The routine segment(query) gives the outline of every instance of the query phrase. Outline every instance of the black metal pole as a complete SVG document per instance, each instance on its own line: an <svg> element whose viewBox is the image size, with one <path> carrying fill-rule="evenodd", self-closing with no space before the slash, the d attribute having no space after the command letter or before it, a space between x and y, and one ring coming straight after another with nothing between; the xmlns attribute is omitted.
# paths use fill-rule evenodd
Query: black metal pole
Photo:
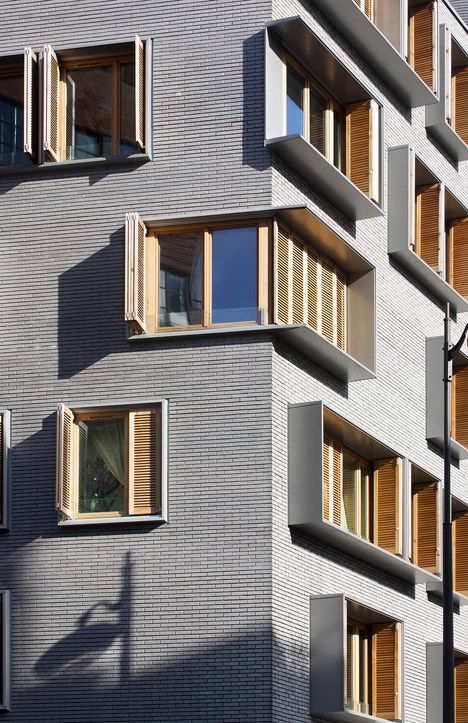
<svg viewBox="0 0 468 723"><path fill-rule="evenodd" d="M444 346L443 350L444 362L443 372L444 376L444 505L443 528L443 723L454 723L454 669L453 616L453 562L451 480L451 397L452 362L449 355L450 341L450 306L447 302L444 324Z"/></svg>

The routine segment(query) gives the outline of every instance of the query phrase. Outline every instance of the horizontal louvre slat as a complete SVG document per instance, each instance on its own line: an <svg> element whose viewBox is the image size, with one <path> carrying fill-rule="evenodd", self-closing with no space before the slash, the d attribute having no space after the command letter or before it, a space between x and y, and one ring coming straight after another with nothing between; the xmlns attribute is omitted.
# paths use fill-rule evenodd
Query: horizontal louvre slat
<svg viewBox="0 0 468 723"><path fill-rule="evenodd" d="M334 343L334 297L333 266L322 259L321 264L321 334L332 343Z"/></svg>
<svg viewBox="0 0 468 723"><path fill-rule="evenodd" d="M451 264L452 268L452 284L458 293L464 297L468 298L468 220L454 223L449 232L451 236L450 243L452 258Z"/></svg>
<svg viewBox="0 0 468 723"><path fill-rule="evenodd" d="M391 624L373 625L373 715L386 720L393 720L398 718L398 691L397 687L398 677L398 637L397 624Z"/></svg>
<svg viewBox="0 0 468 723"><path fill-rule="evenodd" d="M342 452L341 448L336 441L333 444L333 522L338 525L341 525L342 487Z"/></svg>
<svg viewBox="0 0 468 723"><path fill-rule="evenodd" d="M420 567L432 572L438 571L438 487L436 483L419 485L414 492L414 507L415 515L414 524L417 532L416 543L416 553L414 562Z"/></svg>
<svg viewBox="0 0 468 723"><path fill-rule="evenodd" d="M158 409L135 412L133 422L133 514L158 514L161 510L161 413Z"/></svg>
<svg viewBox="0 0 468 723"><path fill-rule="evenodd" d="M370 148L371 129L370 116L370 101L366 101L351 105L346 108L346 118L347 138L346 155L347 161L346 174L351 181L364 193L369 196L370 194L370 171L371 167Z"/></svg>
<svg viewBox="0 0 468 723"><path fill-rule="evenodd" d="M454 587L456 591L468 596L468 513L454 514L454 521L453 525L454 531L454 547L455 551L454 560Z"/></svg>
<svg viewBox="0 0 468 723"><path fill-rule="evenodd" d="M290 322L289 285L290 262L289 259L289 237L286 231L280 226L278 226L277 233L276 286L276 299L277 323L284 323L286 324Z"/></svg>
<svg viewBox="0 0 468 723"><path fill-rule="evenodd" d="M419 256L433 269L439 272L439 254L440 236L439 213L439 203L440 187L438 183L433 185L420 187L417 190L417 214L419 225L417 232L418 238Z"/></svg>
<svg viewBox="0 0 468 723"><path fill-rule="evenodd" d="M455 723L463 723L468 720L468 659L460 659L455 661Z"/></svg>
<svg viewBox="0 0 468 723"><path fill-rule="evenodd" d="M297 239L293 239L293 243L292 252L293 256L292 281L292 299L293 323L304 323L304 247Z"/></svg>
<svg viewBox="0 0 468 723"><path fill-rule="evenodd" d="M307 322L313 329L318 330L318 257L310 248L307 251Z"/></svg>
<svg viewBox="0 0 468 723"><path fill-rule="evenodd" d="M454 126L456 131L465 143L468 144L468 67L455 69L453 78L455 102L454 105Z"/></svg>
<svg viewBox="0 0 468 723"><path fill-rule="evenodd" d="M435 90L434 44L433 30L434 16L433 2L429 2L416 5L410 8L410 19L411 35L410 39L412 64L415 71L431 90Z"/></svg>
<svg viewBox="0 0 468 723"><path fill-rule="evenodd" d="M399 553L399 531L398 527L399 513L399 505L400 467L396 458L381 460L376 460L374 464L374 542L391 553Z"/></svg>
<svg viewBox="0 0 468 723"><path fill-rule="evenodd" d="M323 447L323 515L325 520L330 521L330 454L331 450L330 445L330 440L325 437Z"/></svg>

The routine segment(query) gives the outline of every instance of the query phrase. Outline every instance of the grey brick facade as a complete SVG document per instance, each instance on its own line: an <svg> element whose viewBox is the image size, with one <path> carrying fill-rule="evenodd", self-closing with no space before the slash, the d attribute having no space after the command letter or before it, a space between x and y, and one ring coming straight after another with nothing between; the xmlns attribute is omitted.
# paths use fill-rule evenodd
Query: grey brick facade
<svg viewBox="0 0 468 723"><path fill-rule="evenodd" d="M11 530L0 534L0 589L11 590L11 711L1 714L10 723L309 723L309 596L337 592L404 621L404 723L426 723L426 642L441 642L443 609L422 585L409 585L288 527L287 412L290 403L318 400L441 479L443 457L425 443L425 338L442 334L443 308L418 282L388 259L386 216L352 223L312 190L294 171L264 148L264 26L267 21L300 14L384 107L384 212L387 208L387 148L408 143L468 208L467 163L457 165L426 133L423 107L408 110L324 17L307 0L177 1L37 2L4 0L0 9L2 54L21 53L24 46L89 44L130 39L134 33L153 40L152 159L146 163L61 168L0 175L0 306L2 317L0 408L12 410ZM151 218L305 204L377 268L377 379L342 383L270 333L256 332L128 342L123 315L124 281L124 215L131 210ZM55 507L56 405L163 399L169 403L169 522L160 525L130 524L59 529ZM466 29L441 1L438 18L467 49ZM468 652L467 610L455 614L455 645ZM468 504L465 461L453 469L454 493ZM466 19L466 3L453 1L454 8ZM462 314L457 320L457 331L466 323Z"/></svg>

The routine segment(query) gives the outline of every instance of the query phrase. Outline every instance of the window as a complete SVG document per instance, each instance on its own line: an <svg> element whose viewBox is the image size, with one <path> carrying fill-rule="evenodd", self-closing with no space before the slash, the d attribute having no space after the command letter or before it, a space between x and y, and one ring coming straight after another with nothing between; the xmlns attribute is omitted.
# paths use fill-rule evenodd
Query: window
<svg viewBox="0 0 468 723"><path fill-rule="evenodd" d="M70 51L56 54L50 45L44 47L43 95L44 101L44 150L49 160L56 161L110 157L125 157L143 150L145 146L145 120L144 109L145 87L145 51L144 44L137 35L134 46L126 44L105 50L99 56L99 48L77 52L70 57Z"/></svg>
<svg viewBox="0 0 468 723"><path fill-rule="evenodd" d="M282 226L278 226L275 241L275 323L289 324L294 323L306 323L321 334L334 345L343 350L347 348L347 276L334 262L311 247L303 243L301 239Z"/></svg>
<svg viewBox="0 0 468 723"><path fill-rule="evenodd" d="M399 653L399 624L394 622L370 625L348 618L347 627L346 656L346 691L345 706L351 710L387 720L394 720L399 717L398 683Z"/></svg>
<svg viewBox="0 0 468 723"><path fill-rule="evenodd" d="M460 368L454 367L452 381L452 397L451 401L452 405L451 437L465 447L468 447L468 406L467 402L468 398L468 368Z"/></svg>
<svg viewBox="0 0 468 723"><path fill-rule="evenodd" d="M71 410L61 403L57 409L57 508L65 519L116 519L133 516L137 517L146 516L162 518L164 514L165 446L165 419L164 402L149 407L134 409L113 409Z"/></svg>
<svg viewBox="0 0 468 723"><path fill-rule="evenodd" d="M468 144L468 67L466 64L466 56L463 56L463 63L459 65L455 64L450 68L451 74L451 100L450 115L448 120L453 129L461 138L465 144Z"/></svg>
<svg viewBox="0 0 468 723"><path fill-rule="evenodd" d="M286 101L286 115L287 135L298 134L302 135L337 167L341 170L344 156L344 136L345 116L343 108L315 81L292 60L288 59L286 63L287 82Z"/></svg>
<svg viewBox="0 0 468 723"><path fill-rule="evenodd" d="M10 663L10 591L0 590L0 711L8 710L10 705L10 675L9 673Z"/></svg>
<svg viewBox="0 0 468 723"><path fill-rule="evenodd" d="M453 547L454 567L454 590L464 596L468 598L468 507L458 500L452 499L453 515L453 539L454 543Z"/></svg>
<svg viewBox="0 0 468 723"><path fill-rule="evenodd" d="M126 220L126 242L127 256L126 319L135 333L178 330L238 324L256 324L259 317L259 309L266 311L268 307L268 279L264 280L265 270L268 266L269 222L250 222L215 226L199 225L192 227L152 228L148 230L137 214L128 214Z"/></svg>
<svg viewBox="0 0 468 723"><path fill-rule="evenodd" d="M37 74L37 58L30 48L25 48L24 59L16 58L4 60L0 64L0 166L31 165L36 152L36 128Z"/></svg>
<svg viewBox="0 0 468 723"><path fill-rule="evenodd" d="M402 475L401 458L382 459L371 462L364 459L351 450L343 446L340 442L325 435L323 450L323 516L325 521L335 524L360 537L366 539L395 554L402 554L401 515Z"/></svg>
<svg viewBox="0 0 468 723"><path fill-rule="evenodd" d="M439 522L440 517L439 508L439 486L437 482L415 466L411 464L411 527L412 531L411 550L411 559L414 564L436 574L440 571L440 537Z"/></svg>
<svg viewBox="0 0 468 723"><path fill-rule="evenodd" d="M0 529L5 529L8 525L9 499L8 501L9 483L9 468L10 462L9 458L10 446L10 412L6 411L0 411Z"/></svg>
<svg viewBox="0 0 468 723"><path fill-rule="evenodd" d="M408 42L408 61L413 69L432 91L436 91L437 73L437 3L432 1L409 6Z"/></svg>
<svg viewBox="0 0 468 723"><path fill-rule="evenodd" d="M455 655L454 683L455 713L455 723L464 723L468 718L468 657Z"/></svg>

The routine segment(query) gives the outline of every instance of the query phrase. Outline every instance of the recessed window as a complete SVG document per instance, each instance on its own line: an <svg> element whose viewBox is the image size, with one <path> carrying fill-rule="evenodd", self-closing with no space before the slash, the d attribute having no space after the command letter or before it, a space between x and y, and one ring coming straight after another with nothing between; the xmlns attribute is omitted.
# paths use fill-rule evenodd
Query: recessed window
<svg viewBox="0 0 468 723"><path fill-rule="evenodd" d="M436 481L414 465L411 465L411 529L412 533L411 548L411 559L414 564L430 572L439 573L440 563L439 521L440 517L439 508L439 485Z"/></svg>
<svg viewBox="0 0 468 723"><path fill-rule="evenodd" d="M371 685L371 663L372 659L371 638L372 634L371 627L348 619L347 628L347 658L346 681L346 691L345 706L350 709L370 715L371 705L370 697Z"/></svg>
<svg viewBox="0 0 468 723"><path fill-rule="evenodd" d="M437 67L437 15L436 2L430 1L410 5L408 11L408 63L431 90L436 91Z"/></svg>
<svg viewBox="0 0 468 723"><path fill-rule="evenodd" d="M37 61L36 56L30 48L25 48L24 58L4 59L0 65L0 166L31 165L36 152L36 137L37 133L36 122L37 78Z"/></svg>
<svg viewBox="0 0 468 723"><path fill-rule="evenodd" d="M152 407L135 409L113 410L72 411L63 405L59 405L57 419L58 431L57 508L65 519L121 518L135 516L162 517L164 497L164 414L161 403Z"/></svg>
<svg viewBox="0 0 468 723"><path fill-rule="evenodd" d="M144 90L144 79L145 67L143 42L136 36L135 45L116 46L114 55L104 49L100 58L98 49L84 49L73 54L76 58L70 59L70 51L55 53L51 46L46 46L44 50L44 149L50 161L71 160L129 156L143 150L145 145Z"/></svg>
<svg viewBox="0 0 468 723"><path fill-rule="evenodd" d="M452 500L453 516L453 547L454 569L454 590L468 598L468 557L466 553L468 549L468 506L455 499Z"/></svg>

